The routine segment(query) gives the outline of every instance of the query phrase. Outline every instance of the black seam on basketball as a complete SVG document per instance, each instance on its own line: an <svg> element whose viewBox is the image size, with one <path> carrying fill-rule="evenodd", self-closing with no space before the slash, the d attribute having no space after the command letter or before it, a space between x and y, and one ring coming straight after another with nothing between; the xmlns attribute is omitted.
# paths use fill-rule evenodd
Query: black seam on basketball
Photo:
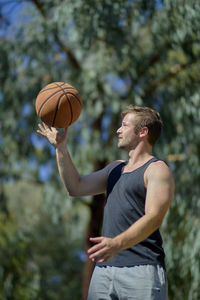
<svg viewBox="0 0 200 300"><path fill-rule="evenodd" d="M69 94L74 96L79 103L82 108L82 106L80 99L74 94L69 92L68 92L65 94Z"/></svg>
<svg viewBox="0 0 200 300"><path fill-rule="evenodd" d="M55 86L52 87L48 87L47 86L43 88L42 90L39 92L39 94L52 89L51 90L57 88L57 84L56 84L54 82ZM64 81L61 86L65 84ZM47 88L46 88L47 87Z"/></svg>
<svg viewBox="0 0 200 300"><path fill-rule="evenodd" d="M64 88L60 86L56 83L55 84L63 90L64 94L66 94L65 91L65 89L73 89L77 92L77 90L72 86L69 88L68 87ZM73 95L76 99L76 101L77 99L79 103L82 108L82 105L80 100L75 94L68 92L66 93L69 94Z"/></svg>
<svg viewBox="0 0 200 300"><path fill-rule="evenodd" d="M67 94L63 88L57 84L56 85L61 88L63 92L66 97L67 101L68 101L71 113L71 119L69 125L73 124L72 123L73 117L73 112L70 100L67 95Z"/></svg>
<svg viewBox="0 0 200 300"><path fill-rule="evenodd" d="M70 122L68 126L72 124L73 117L73 113L72 106L70 100L65 92L65 95L69 104L70 109L71 113L71 118Z"/></svg>
<svg viewBox="0 0 200 300"><path fill-rule="evenodd" d="M72 86L71 85L68 87L64 87L63 89L63 86L65 83L61 85L60 85L56 83L54 83L64 91L66 89L72 89L77 90Z"/></svg>
<svg viewBox="0 0 200 300"><path fill-rule="evenodd" d="M63 93L59 98L57 102L56 108L53 120L52 125L53 128L55 123L57 112L58 112L58 108L60 103L60 101L63 96Z"/></svg>
<svg viewBox="0 0 200 300"><path fill-rule="evenodd" d="M40 118L40 114L41 110L46 102L53 96L57 93L61 91L59 90L55 92L48 97L41 105L38 111L38 115Z"/></svg>

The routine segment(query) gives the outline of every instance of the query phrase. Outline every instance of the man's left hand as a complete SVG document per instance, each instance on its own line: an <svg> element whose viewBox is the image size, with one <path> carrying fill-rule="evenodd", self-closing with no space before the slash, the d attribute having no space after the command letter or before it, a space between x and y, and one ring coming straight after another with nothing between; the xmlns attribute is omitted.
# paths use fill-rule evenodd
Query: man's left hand
<svg viewBox="0 0 200 300"><path fill-rule="evenodd" d="M92 246L88 251L88 255L90 259L94 262L100 262L100 263L104 262L108 260L117 254L118 251L120 250L118 245L114 238L98 237L94 237L96 238L90 238L90 241L96 244L97 245Z"/></svg>

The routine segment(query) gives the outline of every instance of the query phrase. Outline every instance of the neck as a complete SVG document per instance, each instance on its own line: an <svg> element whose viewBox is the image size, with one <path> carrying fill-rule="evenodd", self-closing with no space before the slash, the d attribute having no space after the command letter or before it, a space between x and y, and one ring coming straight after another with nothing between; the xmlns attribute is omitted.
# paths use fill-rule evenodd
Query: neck
<svg viewBox="0 0 200 300"><path fill-rule="evenodd" d="M129 151L129 163L133 165L133 164L146 162L148 160L153 157L152 152L152 146L149 145L149 144L144 147L141 143L141 145L138 145L136 148Z"/></svg>

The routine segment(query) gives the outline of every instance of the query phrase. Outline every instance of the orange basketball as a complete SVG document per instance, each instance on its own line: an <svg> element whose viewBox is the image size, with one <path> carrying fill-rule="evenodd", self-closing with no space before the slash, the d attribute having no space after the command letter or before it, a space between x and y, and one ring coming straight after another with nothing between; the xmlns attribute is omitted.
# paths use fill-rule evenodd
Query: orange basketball
<svg viewBox="0 0 200 300"><path fill-rule="evenodd" d="M61 82L53 82L44 87L39 93L36 99L35 105L37 114L42 121L47 125L51 127L61 128L65 128L67 127L77 120L80 115L82 107L82 101L80 96L77 90L71 85L67 83Z"/></svg>

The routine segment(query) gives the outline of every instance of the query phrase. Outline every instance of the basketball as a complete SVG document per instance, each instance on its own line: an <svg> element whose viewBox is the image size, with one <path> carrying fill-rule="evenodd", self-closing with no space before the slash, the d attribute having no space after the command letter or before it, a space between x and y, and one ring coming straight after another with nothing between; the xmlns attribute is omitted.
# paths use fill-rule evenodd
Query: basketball
<svg viewBox="0 0 200 300"><path fill-rule="evenodd" d="M54 82L47 85L41 90L37 96L35 105L37 114L42 121L47 125L51 127L60 128L66 128L77 120L80 115L82 107L82 101L80 96L77 90L71 85L67 83L61 82Z"/></svg>

